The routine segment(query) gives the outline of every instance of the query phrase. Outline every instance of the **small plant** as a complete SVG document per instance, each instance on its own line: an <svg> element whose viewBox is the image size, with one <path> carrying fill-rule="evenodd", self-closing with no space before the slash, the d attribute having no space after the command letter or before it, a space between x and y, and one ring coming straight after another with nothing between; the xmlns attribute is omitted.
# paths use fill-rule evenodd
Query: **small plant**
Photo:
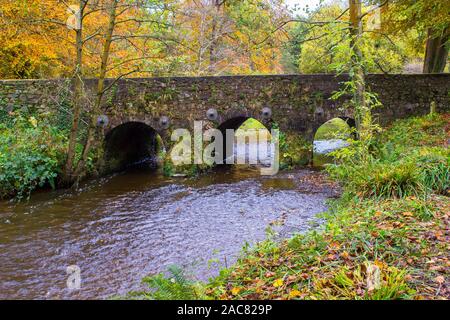
<svg viewBox="0 0 450 320"><path fill-rule="evenodd" d="M177 266L170 266L168 269L169 275L167 276L162 273L144 278L142 283L147 284L150 290L148 292L130 293L130 297L136 297L140 296L142 299L157 300L193 300L200 299L203 294L203 289L198 283L188 280L183 270Z"/></svg>
<svg viewBox="0 0 450 320"><path fill-rule="evenodd" d="M449 150L439 150L435 148L434 150L422 150L422 154L418 156L416 162L421 172L421 177L423 185L429 190L441 194L446 195L450 187L450 154Z"/></svg>
<svg viewBox="0 0 450 320"><path fill-rule="evenodd" d="M420 118L413 118L395 123L392 128L376 138L371 140L369 144L362 141L350 141L350 146L333 152L336 163L326 167L333 178L341 182L347 189L365 197L403 197L413 195L420 196L433 192L441 194L446 194L449 187L450 174L449 165L449 149L434 146L442 136L437 128L442 127L442 119L437 116L428 116Z"/></svg>

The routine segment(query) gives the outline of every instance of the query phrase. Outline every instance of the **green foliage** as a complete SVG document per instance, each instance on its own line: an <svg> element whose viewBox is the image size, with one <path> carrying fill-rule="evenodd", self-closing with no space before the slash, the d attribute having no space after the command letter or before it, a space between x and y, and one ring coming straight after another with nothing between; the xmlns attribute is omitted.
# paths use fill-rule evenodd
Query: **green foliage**
<svg viewBox="0 0 450 320"><path fill-rule="evenodd" d="M133 292L128 295L127 298L136 298L150 300L196 300L202 298L204 294L202 286L195 282L187 279L186 275L180 267L176 266L170 266L168 269L169 275L167 276L162 273L152 276L146 277L143 279L143 283L149 286L150 291L140 292Z"/></svg>
<svg viewBox="0 0 450 320"><path fill-rule="evenodd" d="M289 31L289 40L284 43L282 50L282 57L281 62L285 71L288 73L298 73L300 67L299 63L302 49L303 42L306 37L307 26L299 23L294 25Z"/></svg>
<svg viewBox="0 0 450 320"><path fill-rule="evenodd" d="M424 190L421 181L421 176L414 163L407 161L401 161L393 163L389 163L373 160L368 163L357 165L342 164L328 167L332 176L340 181L345 185L347 189L366 197L403 197L409 195L414 195L421 194Z"/></svg>
<svg viewBox="0 0 450 320"><path fill-rule="evenodd" d="M332 177L340 181L348 190L366 197L403 197L411 195L420 196L432 192L444 194L448 189L450 180L449 167L450 151L446 148L432 146L445 136L443 129L444 117L438 116L429 116L418 118L413 118L396 122L391 129L372 141L368 147L361 146L365 142L353 141L349 147L333 152L337 162L327 168ZM362 156L366 149L370 151L367 156Z"/></svg>
<svg viewBox="0 0 450 320"><path fill-rule="evenodd" d="M163 165L163 174L168 177L173 176L174 172L174 166L172 162L168 159L166 158Z"/></svg>
<svg viewBox="0 0 450 320"><path fill-rule="evenodd" d="M266 129L266 128L262 123L257 120L253 118L250 118L244 122L239 128L241 130L246 131L244 130L255 129Z"/></svg>
<svg viewBox="0 0 450 320"><path fill-rule="evenodd" d="M58 130L58 129L38 120L33 117L25 118L20 115L9 119L10 123L0 122L0 197L4 198L6 197L15 196L19 199L29 196L35 188L50 185L53 189L56 183L56 179L59 173L64 156L66 139Z"/></svg>
<svg viewBox="0 0 450 320"><path fill-rule="evenodd" d="M400 31L409 30L414 27L418 29L421 32L427 32L427 28L432 28L435 34L436 35L440 35L448 29L450 25L448 17L448 13L450 9L450 4L448 1L436 0L394 0L390 5L390 10L387 11L384 17L387 24L387 30Z"/></svg>
<svg viewBox="0 0 450 320"><path fill-rule="evenodd" d="M420 154L415 157L417 165L421 173L421 183L428 189L440 194L446 194L450 187L450 153L448 149L436 148L429 149L422 149Z"/></svg>
<svg viewBox="0 0 450 320"><path fill-rule="evenodd" d="M299 52L297 65L299 73L334 73L338 67L343 72L350 72L352 51L350 44L350 37L346 23L348 19L348 14L342 16L340 20L334 20L344 11L339 4L323 5L320 9L309 14L304 20L315 21L335 21L320 27L306 28L295 27L294 30L300 30L300 35L291 39L288 43L289 52ZM378 30L374 32L365 32L360 40L359 46L364 57L363 67L366 72L375 73L390 73L401 72L407 63L415 61L418 57L416 40L418 35L412 31L405 32L397 37L392 35L388 37ZM306 24L298 23L303 26Z"/></svg>

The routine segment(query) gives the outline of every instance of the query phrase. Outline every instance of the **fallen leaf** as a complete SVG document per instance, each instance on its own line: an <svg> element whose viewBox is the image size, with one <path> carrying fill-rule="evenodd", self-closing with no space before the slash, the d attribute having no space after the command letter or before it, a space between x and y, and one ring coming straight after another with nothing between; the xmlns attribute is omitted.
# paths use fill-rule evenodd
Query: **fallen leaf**
<svg viewBox="0 0 450 320"><path fill-rule="evenodd" d="M239 293L242 289L238 287L234 287L231 289L231 293L234 295L240 294Z"/></svg>
<svg viewBox="0 0 450 320"><path fill-rule="evenodd" d="M281 287L283 284L283 279L279 278L280 279L276 279L273 283L273 287Z"/></svg>
<svg viewBox="0 0 450 320"><path fill-rule="evenodd" d="M291 290L289 294L289 298L292 298L290 299L295 298L301 296L301 292L295 289L293 290Z"/></svg>
<svg viewBox="0 0 450 320"><path fill-rule="evenodd" d="M348 259L349 257L349 253L346 251L345 251L341 253L341 257L345 259Z"/></svg>

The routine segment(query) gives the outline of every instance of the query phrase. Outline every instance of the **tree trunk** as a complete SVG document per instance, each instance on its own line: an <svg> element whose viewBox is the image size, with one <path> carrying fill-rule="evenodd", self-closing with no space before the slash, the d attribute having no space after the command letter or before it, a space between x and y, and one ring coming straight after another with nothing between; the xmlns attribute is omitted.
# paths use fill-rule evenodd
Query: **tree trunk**
<svg viewBox="0 0 450 320"><path fill-rule="evenodd" d="M449 52L449 48L447 44L449 37L450 33L448 29L444 30L444 32L440 35L435 35L434 31L430 28L428 30L428 34L426 46L426 50L423 71L423 73L441 73L444 71L447 61Z"/></svg>
<svg viewBox="0 0 450 320"><path fill-rule="evenodd" d="M221 8L225 1L221 0L212 0L212 4L214 8L212 16L211 37L209 51L209 73L214 74L217 66L216 65L218 61L218 57L217 55L219 43L219 37L218 33L219 25L220 12Z"/></svg>
<svg viewBox="0 0 450 320"><path fill-rule="evenodd" d="M85 0L80 0L79 2L80 10L76 28L76 61L73 82L74 93L73 98L73 116L70 134L66 161L63 179L66 184L73 182L73 168L75 156L75 150L77 141L80 117L82 107L83 91L83 72L82 68L83 48L83 27L82 20Z"/></svg>
<svg viewBox="0 0 450 320"><path fill-rule="evenodd" d="M363 59L362 53L360 47L360 42L363 31L361 15L362 15L361 5L362 0L349 0L350 16L350 33L351 39L350 44L352 51L351 63L352 62L353 80L355 83L354 102L355 106L355 119L359 137L364 138L371 123L371 116L365 100L365 75L362 63Z"/></svg>
<svg viewBox="0 0 450 320"><path fill-rule="evenodd" d="M105 92L105 81L110 50L112 42L112 38L116 23L116 13L118 0L112 0L111 9L109 13L109 21L107 31L105 37L105 42L101 59L101 66L98 80L96 100L91 112L91 117L86 140L80 161L79 161L75 172L75 176L78 181L83 173L88 156L95 140L97 125L97 117L99 114L102 101Z"/></svg>

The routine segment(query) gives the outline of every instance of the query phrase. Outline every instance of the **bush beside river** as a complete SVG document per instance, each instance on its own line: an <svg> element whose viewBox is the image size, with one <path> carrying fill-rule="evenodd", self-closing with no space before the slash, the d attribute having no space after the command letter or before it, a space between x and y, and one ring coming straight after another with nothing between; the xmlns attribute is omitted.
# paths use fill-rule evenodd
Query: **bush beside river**
<svg viewBox="0 0 450 320"><path fill-rule="evenodd" d="M58 127L54 126L42 119L38 119L34 116L11 113L2 115L0 123L0 198L4 198L15 197L20 199L29 197L30 193L37 188L47 186L55 188L58 177L62 169L65 153L67 140L65 135Z"/></svg>

